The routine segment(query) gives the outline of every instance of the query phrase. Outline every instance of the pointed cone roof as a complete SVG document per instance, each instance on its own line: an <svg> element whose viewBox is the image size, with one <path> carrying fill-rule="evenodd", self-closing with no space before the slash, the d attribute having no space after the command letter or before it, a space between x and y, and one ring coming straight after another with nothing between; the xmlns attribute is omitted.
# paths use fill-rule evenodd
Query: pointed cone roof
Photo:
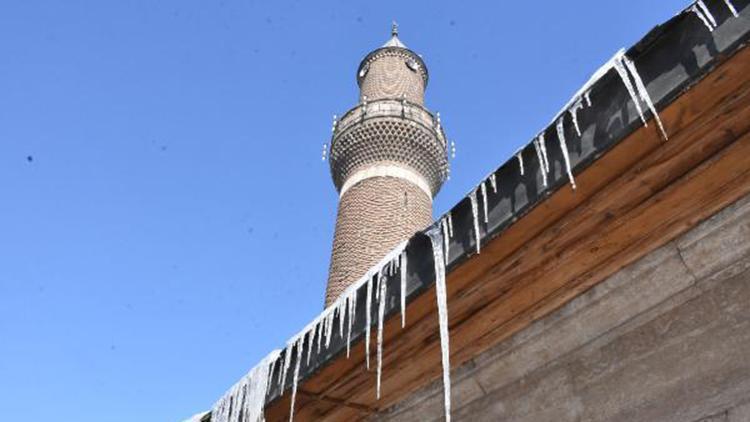
<svg viewBox="0 0 750 422"><path fill-rule="evenodd" d="M392 25L391 38L381 47L396 47L408 49L406 45L402 43L398 37L398 24L394 21Z"/></svg>

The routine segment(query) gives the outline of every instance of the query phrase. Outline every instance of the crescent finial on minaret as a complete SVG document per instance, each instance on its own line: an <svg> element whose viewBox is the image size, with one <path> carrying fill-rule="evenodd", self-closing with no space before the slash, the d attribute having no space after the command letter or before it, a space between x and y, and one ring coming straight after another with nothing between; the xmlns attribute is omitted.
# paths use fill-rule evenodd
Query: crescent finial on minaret
<svg viewBox="0 0 750 422"><path fill-rule="evenodd" d="M392 27L391 34L393 37L397 37L398 35L398 25L396 21L394 21L396 20L392 21Z"/></svg>

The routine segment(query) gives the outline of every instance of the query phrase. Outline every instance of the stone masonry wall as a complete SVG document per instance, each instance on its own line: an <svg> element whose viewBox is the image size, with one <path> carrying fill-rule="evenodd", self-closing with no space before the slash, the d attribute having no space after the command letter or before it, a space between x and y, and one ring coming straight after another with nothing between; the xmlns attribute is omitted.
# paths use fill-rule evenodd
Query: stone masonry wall
<svg viewBox="0 0 750 422"><path fill-rule="evenodd" d="M452 371L454 421L556 421L750 422L750 197L746 197L685 234L625 268L547 317ZM437 381L372 419L382 421L424 421L443 420L442 385Z"/></svg>
<svg viewBox="0 0 750 422"><path fill-rule="evenodd" d="M335 300L351 283L359 278L397 245L432 222L432 199L415 185L400 178L386 177L375 177L361 181L346 191L340 199L339 203L326 296L326 306Z"/></svg>

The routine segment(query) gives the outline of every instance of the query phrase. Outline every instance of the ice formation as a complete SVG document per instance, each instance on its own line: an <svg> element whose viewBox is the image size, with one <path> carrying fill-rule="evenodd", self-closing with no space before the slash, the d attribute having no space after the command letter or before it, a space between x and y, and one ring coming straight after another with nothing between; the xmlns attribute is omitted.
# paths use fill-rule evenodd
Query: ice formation
<svg viewBox="0 0 750 422"><path fill-rule="evenodd" d="M519 164L521 177L522 176L524 175L524 163L522 153L522 148L515 153L515 157L516 157Z"/></svg>
<svg viewBox="0 0 750 422"><path fill-rule="evenodd" d="M590 94L593 85L612 69L616 71L624 85L644 126L648 126L641 103L646 104L651 112L665 140L668 139L666 132L649 94L633 62L625 53L625 49L620 49L614 56L598 69L555 116L551 123L557 122L561 116L568 112L573 117L577 132L580 137L580 129L576 115L582 97L587 106L591 106ZM713 18L703 2L699 1L687 10L695 12L710 27ZM703 8L709 15L703 14Z"/></svg>
<svg viewBox="0 0 750 422"><path fill-rule="evenodd" d="M295 362L295 367L293 375L292 394L290 404L290 414L289 421L292 422L293 420L296 397L299 377L299 373L302 356L303 343L304 335L300 335L294 345L297 351ZM290 351L291 347L286 350Z"/></svg>
<svg viewBox="0 0 750 422"><path fill-rule="evenodd" d="M469 195L470 200L472 209L473 219L473 223L475 235L476 250L478 255L480 252L480 234L479 229L478 208L476 190L473 190Z"/></svg>
<svg viewBox="0 0 750 422"><path fill-rule="evenodd" d="M727 7L730 11L734 17L738 17L739 15L736 9L732 3L731 0L724 0L724 2Z"/></svg>
<svg viewBox="0 0 750 422"><path fill-rule="evenodd" d="M384 314L387 297L386 298L387 290L387 284L382 274L380 274L378 284L379 284L378 323L377 346L377 368L376 391L376 396L378 400L380 398L381 386L382 362L383 336L383 330Z"/></svg>
<svg viewBox="0 0 750 422"><path fill-rule="evenodd" d="M450 213L447 213L440 221L440 227L442 231L444 246L443 244L444 257L444 261L447 263L449 259L449 249L450 239L452 236L452 223Z"/></svg>
<svg viewBox="0 0 750 422"><path fill-rule="evenodd" d="M548 186L547 177L547 173L548 171L545 164L546 162L546 158L543 154L540 144L544 142L544 135L540 134L537 138L535 138L533 142L539 164L542 177L543 186L546 187Z"/></svg>
<svg viewBox="0 0 750 422"><path fill-rule="evenodd" d="M688 11L695 13L697 16L709 30L712 32L717 26L715 19L710 11L707 7L702 0L698 0L688 8ZM735 9L731 5L730 10ZM733 12L736 13L736 10Z"/></svg>
<svg viewBox="0 0 750 422"><path fill-rule="evenodd" d="M497 194L497 184L496 175L494 172L489 176L489 180L493 189L493 193Z"/></svg>
<svg viewBox="0 0 750 422"><path fill-rule="evenodd" d="M579 98L568 111L571 116L576 132L579 137L581 136L581 131L578 122L577 114L577 110L584 108L583 107L583 102L581 98ZM560 120L563 118L561 116Z"/></svg>
<svg viewBox="0 0 750 422"><path fill-rule="evenodd" d="M444 391L444 410L446 422L450 422L451 418L450 410L451 404L450 390L451 390L450 374L448 316L446 287L444 254L442 247L443 240L441 235L441 231L437 228L433 228L427 232L432 244L434 265L437 303L438 310L442 366L442 375Z"/></svg>
<svg viewBox="0 0 750 422"><path fill-rule="evenodd" d="M400 270L400 288L401 322L402 328L405 326L406 310L407 278L407 256L406 251L402 251L401 255Z"/></svg>
<svg viewBox="0 0 750 422"><path fill-rule="evenodd" d="M367 276L366 308L365 341L365 345L366 367L369 371L370 367L370 361L369 357L370 353L371 322L372 290L372 276L368 271Z"/></svg>
<svg viewBox="0 0 750 422"><path fill-rule="evenodd" d="M625 55L622 56L622 61L630 72L634 80L639 95L642 101L647 105L653 116L664 140L668 140L668 136L647 90L635 66L634 62Z"/></svg>
<svg viewBox="0 0 750 422"><path fill-rule="evenodd" d="M480 190L482 195L484 224L488 224L488 207L487 194L486 183L484 180L480 185Z"/></svg>
<svg viewBox="0 0 750 422"><path fill-rule="evenodd" d="M573 189L576 189L575 181L573 176L565 137L564 132L564 125L563 127L564 118L561 116L558 120L556 125L556 129L566 167L566 171L569 178L570 183Z"/></svg>
<svg viewBox="0 0 750 422"><path fill-rule="evenodd" d="M242 422L260 422L265 420L263 411L270 378L270 370L274 367L280 351L276 350L268 355L229 390L212 408L211 417L212 422L239 422L242 415Z"/></svg>

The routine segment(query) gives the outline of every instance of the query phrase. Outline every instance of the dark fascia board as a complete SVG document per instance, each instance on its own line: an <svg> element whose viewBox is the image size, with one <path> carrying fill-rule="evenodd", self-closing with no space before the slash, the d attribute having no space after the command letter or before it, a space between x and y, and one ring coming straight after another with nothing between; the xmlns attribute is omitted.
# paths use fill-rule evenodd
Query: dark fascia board
<svg viewBox="0 0 750 422"><path fill-rule="evenodd" d="M733 17L722 0L705 0L719 26L711 32L694 13L681 13L655 28L625 53L634 61L641 77L657 109L663 109L746 44L750 35L750 0L734 0L733 4L740 13L739 19ZM480 241L484 244L495 238L551 195L569 183L562 153L554 125L550 124L544 131L550 167L547 189L542 184L539 164L533 144L529 144L521 150L525 169L522 177L517 158L512 157L493 172L497 182L497 193L487 194L488 223L480 222ZM580 173L642 125L634 104L624 85L615 71L610 71L593 84L590 91L592 106L577 111L582 136L577 136L569 117L565 115L565 132L573 173ZM425 231L414 235L408 242L406 250L409 257L407 273L407 304L426 292L435 283L431 244ZM450 253L446 264L448 273L474 255L476 247L471 204L467 195L450 210L455 234L449 242ZM329 347L313 352L309 365L303 360L300 367L300 384L334 360L345 357L347 339L334 335ZM357 294L357 310L352 331L352 346L363 339L365 331L365 303L366 291L363 286ZM400 312L400 279L398 275L387 278L386 319ZM270 386L266 402L271 403L284 393L274 381ZM373 306L370 321L375 325L377 308ZM285 386L292 386L292 371L288 372ZM478 199L481 217L483 205L481 195ZM307 356L308 343L304 342L303 356ZM279 367L271 379L277 380ZM440 224L438 219L429 229ZM651 117L645 109L647 119Z"/></svg>

